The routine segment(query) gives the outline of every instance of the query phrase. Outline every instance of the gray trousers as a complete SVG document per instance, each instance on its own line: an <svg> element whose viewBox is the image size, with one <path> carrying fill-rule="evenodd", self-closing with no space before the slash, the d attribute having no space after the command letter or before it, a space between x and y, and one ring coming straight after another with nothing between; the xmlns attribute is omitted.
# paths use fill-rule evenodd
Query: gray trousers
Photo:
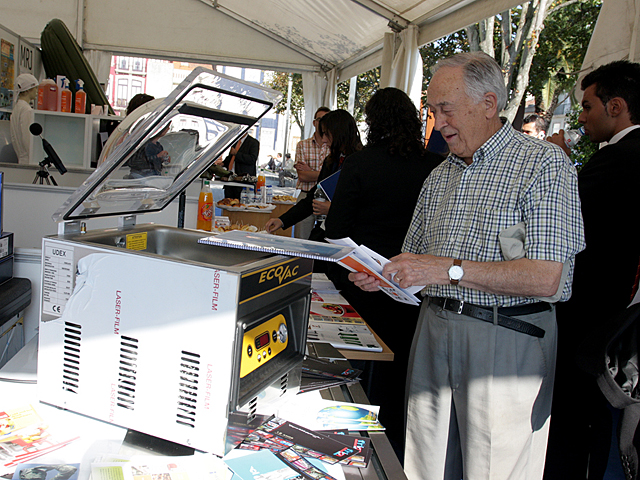
<svg viewBox="0 0 640 480"><path fill-rule="evenodd" d="M314 215L310 215L303 220L295 224L294 231L294 237L302 239L308 239L313 228L315 224L315 219ZM301 192L297 200L297 203L304 199L309 194L306 192Z"/></svg>
<svg viewBox="0 0 640 480"><path fill-rule="evenodd" d="M407 443L405 457L405 469L409 480L538 480L542 478L548 434L555 367L557 329L554 310L516 317L543 328L546 333L542 339L469 317L442 310L425 297L413 342L408 377Z"/></svg>

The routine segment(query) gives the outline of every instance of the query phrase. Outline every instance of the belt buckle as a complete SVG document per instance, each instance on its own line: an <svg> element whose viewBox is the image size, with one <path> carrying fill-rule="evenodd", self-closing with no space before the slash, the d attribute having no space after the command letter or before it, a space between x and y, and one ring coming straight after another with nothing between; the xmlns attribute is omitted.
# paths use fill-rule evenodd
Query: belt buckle
<svg viewBox="0 0 640 480"><path fill-rule="evenodd" d="M464 305L464 301L456 300L449 298L445 298L444 304L443 305L443 309L456 313L459 315L462 313ZM457 309L453 308L447 308L447 304L448 302L452 303L454 302L458 302L458 306Z"/></svg>

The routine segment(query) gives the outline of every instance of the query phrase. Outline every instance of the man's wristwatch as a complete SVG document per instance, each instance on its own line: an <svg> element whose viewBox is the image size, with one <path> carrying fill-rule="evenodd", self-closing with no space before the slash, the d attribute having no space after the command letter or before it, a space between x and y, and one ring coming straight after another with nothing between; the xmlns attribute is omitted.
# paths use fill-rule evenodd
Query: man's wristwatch
<svg viewBox="0 0 640 480"><path fill-rule="evenodd" d="M464 275L464 271L461 265L463 260L458 259L454 259L453 264L449 269L448 273L451 285L458 285Z"/></svg>

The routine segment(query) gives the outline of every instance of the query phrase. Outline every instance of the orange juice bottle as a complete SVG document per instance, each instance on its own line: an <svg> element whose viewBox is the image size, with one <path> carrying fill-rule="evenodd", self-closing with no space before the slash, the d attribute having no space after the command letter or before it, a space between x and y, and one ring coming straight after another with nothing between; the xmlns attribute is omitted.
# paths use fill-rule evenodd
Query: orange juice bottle
<svg viewBox="0 0 640 480"><path fill-rule="evenodd" d="M266 203L266 180L264 175L258 175L256 185L256 194L260 200L259 199L259 203Z"/></svg>
<svg viewBox="0 0 640 480"><path fill-rule="evenodd" d="M197 229L208 231L211 231L213 215L213 196L210 187L210 183L208 180L204 180L202 189L199 196L197 218Z"/></svg>

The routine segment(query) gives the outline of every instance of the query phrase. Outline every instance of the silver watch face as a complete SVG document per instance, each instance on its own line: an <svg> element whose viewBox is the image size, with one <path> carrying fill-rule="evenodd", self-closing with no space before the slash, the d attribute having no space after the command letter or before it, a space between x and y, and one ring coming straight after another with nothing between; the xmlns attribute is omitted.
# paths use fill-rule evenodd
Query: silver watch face
<svg viewBox="0 0 640 480"><path fill-rule="evenodd" d="M461 266L456 265L452 265L454 266L451 266L448 272L451 280L460 280L463 276L464 272Z"/></svg>

